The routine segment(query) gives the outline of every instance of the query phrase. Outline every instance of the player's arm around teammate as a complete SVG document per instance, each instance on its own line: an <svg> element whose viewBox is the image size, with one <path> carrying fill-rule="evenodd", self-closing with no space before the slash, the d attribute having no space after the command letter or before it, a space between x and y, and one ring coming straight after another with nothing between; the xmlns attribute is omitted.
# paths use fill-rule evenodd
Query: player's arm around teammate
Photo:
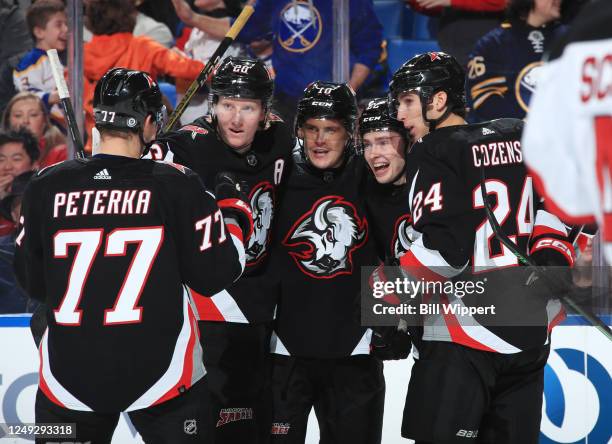
<svg viewBox="0 0 612 444"><path fill-rule="evenodd" d="M407 183L407 157L409 146L409 140L402 123L389 115L389 103L386 97L372 100L366 106L359 119L360 144L369 172L366 179L365 199L371 228L380 260L386 265L395 266L399 264L399 259L410 247L413 235L408 198L409 187ZM396 326L379 327L373 328L371 347L373 354L382 360L407 358L411 348L411 340L403 325L399 330ZM421 336L415 331L417 337Z"/></svg>
<svg viewBox="0 0 612 444"><path fill-rule="evenodd" d="M193 169L207 185L211 185L218 172L229 172L248 188L248 199L253 210L254 222L254 233L245 245L246 271L238 281L208 299L193 291L200 319L200 326L209 391L213 404L209 424L214 433L216 443L265 442L269 437L270 424L267 392L269 384L269 347L272 321L277 300L275 290L266 274L277 209L291 161L291 152L294 140L290 126L277 117L271 109L274 82L262 61L244 57L227 57L217 67L211 81L210 89L209 114L173 132L163 135L152 148L152 154L160 157L164 155Z"/></svg>

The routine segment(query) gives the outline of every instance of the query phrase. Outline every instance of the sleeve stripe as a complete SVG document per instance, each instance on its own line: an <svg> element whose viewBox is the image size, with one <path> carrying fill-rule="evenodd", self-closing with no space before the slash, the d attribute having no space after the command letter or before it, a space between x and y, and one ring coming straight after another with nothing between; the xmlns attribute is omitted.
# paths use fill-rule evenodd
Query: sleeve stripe
<svg viewBox="0 0 612 444"><path fill-rule="evenodd" d="M242 231L233 224L225 224L230 234L231 239L235 247L238 254L238 257L241 269L241 275L244 270L246 262L246 257L244 245L242 238ZM239 235L233 233L236 229L239 233Z"/></svg>
<svg viewBox="0 0 612 444"><path fill-rule="evenodd" d="M535 226L531 235L531 239L534 240L542 236L548 236L555 235L565 239L568 233L555 230L547 226L539 225Z"/></svg>
<svg viewBox="0 0 612 444"><path fill-rule="evenodd" d="M234 208L244 212L249 212L249 208L247 204L244 202L238 199L230 198L225 198L227 199L222 199L217 202L218 206L221 208Z"/></svg>
<svg viewBox="0 0 612 444"><path fill-rule="evenodd" d="M400 258L400 263L402 267L413 267L416 269L411 269L409 274L413 275L415 272L425 279L438 280L446 280L460 274L465 268L467 264L460 268L456 268L447 263L438 251L429 249L423 245L422 236L412 244L409 251Z"/></svg>
<svg viewBox="0 0 612 444"><path fill-rule="evenodd" d="M547 304L546 308L548 320L548 332L552 331L553 328L560 323L566 318L566 313L564 308L559 300L550 300Z"/></svg>
<svg viewBox="0 0 612 444"><path fill-rule="evenodd" d="M211 300L227 322L249 323L248 322L247 318L241 310L234 297L226 290L222 290L211 297Z"/></svg>
<svg viewBox="0 0 612 444"><path fill-rule="evenodd" d="M430 269L419 260L412 251L412 249L401 257L400 264L406 273L415 278L422 278L428 281L445 281L449 279L446 276L436 273Z"/></svg>
<svg viewBox="0 0 612 444"><path fill-rule="evenodd" d="M242 244L244 244L243 233L240 227L234 224L235 223L230 223L226 221L226 227L229 232L234 236L235 236L239 239Z"/></svg>
<svg viewBox="0 0 612 444"><path fill-rule="evenodd" d="M565 225L555 216L549 212L542 210L538 210L536 215L535 224L535 229L537 229L541 226L547 227L552 230L563 233L562 236L567 236L567 230Z"/></svg>
<svg viewBox="0 0 612 444"><path fill-rule="evenodd" d="M252 213L250 206L245 202L241 200L233 198L218 200L217 204L222 211L226 208L233 208L236 210L241 212L248 217L249 224L249 228L247 236L247 240L252 234L254 229Z"/></svg>

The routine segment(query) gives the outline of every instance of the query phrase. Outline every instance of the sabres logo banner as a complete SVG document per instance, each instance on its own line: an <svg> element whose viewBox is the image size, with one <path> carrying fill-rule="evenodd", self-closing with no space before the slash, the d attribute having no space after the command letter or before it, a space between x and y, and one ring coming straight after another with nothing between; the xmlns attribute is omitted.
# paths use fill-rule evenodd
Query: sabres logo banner
<svg viewBox="0 0 612 444"><path fill-rule="evenodd" d="M280 28L277 37L281 46L287 51L300 53L305 52L313 48L320 39L323 25L320 12L313 4L306 1L297 1L287 4L280 13L281 21Z"/></svg>

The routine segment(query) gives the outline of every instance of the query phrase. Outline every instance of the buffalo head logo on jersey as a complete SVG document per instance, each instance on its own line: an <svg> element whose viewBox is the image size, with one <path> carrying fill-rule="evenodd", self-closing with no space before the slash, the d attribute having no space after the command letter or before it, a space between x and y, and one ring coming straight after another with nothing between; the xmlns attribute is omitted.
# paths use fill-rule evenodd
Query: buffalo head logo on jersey
<svg viewBox="0 0 612 444"><path fill-rule="evenodd" d="M395 224L393 237L391 246L394 258L398 258L405 254L408 251L414 240L414 230L412 226L412 220L410 214L399 217Z"/></svg>
<svg viewBox="0 0 612 444"><path fill-rule="evenodd" d="M274 187L268 182L261 182L252 189L250 195L250 203L253 215L254 229L253 233L249 240L246 250L247 258L247 266L255 265L265 254L270 234L270 229L272 222L274 210Z"/></svg>
<svg viewBox="0 0 612 444"><path fill-rule="evenodd" d="M358 216L355 207L340 196L325 196L317 201L308 212L301 217L292 227L283 241L283 245L290 248L290 254L303 272L312 277L325 279L352 273L352 255L354 251L362 246L367 239L367 221Z"/></svg>

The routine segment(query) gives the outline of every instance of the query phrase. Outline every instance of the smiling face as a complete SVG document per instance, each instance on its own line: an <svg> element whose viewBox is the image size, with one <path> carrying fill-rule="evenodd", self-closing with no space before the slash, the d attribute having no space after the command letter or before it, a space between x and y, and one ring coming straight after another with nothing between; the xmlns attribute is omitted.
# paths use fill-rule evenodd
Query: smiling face
<svg viewBox="0 0 612 444"><path fill-rule="evenodd" d="M324 119L308 118L298 132L298 137L303 139L305 152L307 158L314 167L321 169L337 168L342 164L344 151L349 137L348 133L339 119Z"/></svg>
<svg viewBox="0 0 612 444"><path fill-rule="evenodd" d="M61 51L65 50L67 45L67 35L68 31L67 18L65 12L58 12L51 15L44 28L38 27L34 27L33 32L37 40L37 46L41 49L45 50L54 49Z"/></svg>
<svg viewBox="0 0 612 444"><path fill-rule="evenodd" d="M561 18L561 0L534 0L534 6L532 12L538 15L543 23L548 23L552 21L557 20Z"/></svg>
<svg viewBox="0 0 612 444"><path fill-rule="evenodd" d="M37 138L42 138L46 125L46 117L41 106L42 104L38 99L30 98L25 99L14 102L9 113L9 128L16 130L22 127L26 128Z"/></svg>
<svg viewBox="0 0 612 444"><path fill-rule="evenodd" d="M364 157L375 177L377 181L382 184L387 184L392 183L399 185L405 182L405 177L401 174L404 170L405 164L405 142L401 135L395 132L389 131L376 131L363 134L363 139Z"/></svg>
<svg viewBox="0 0 612 444"><path fill-rule="evenodd" d="M22 143L16 142L8 142L1 146L0 147L0 176L12 176L13 178L23 173L36 168L38 162L33 162L24 147Z"/></svg>
<svg viewBox="0 0 612 444"><path fill-rule="evenodd" d="M223 140L232 148L238 150L242 150L248 148L254 140L256 132L265 116L265 113L260 100L220 97L218 101L214 106L219 132Z"/></svg>

